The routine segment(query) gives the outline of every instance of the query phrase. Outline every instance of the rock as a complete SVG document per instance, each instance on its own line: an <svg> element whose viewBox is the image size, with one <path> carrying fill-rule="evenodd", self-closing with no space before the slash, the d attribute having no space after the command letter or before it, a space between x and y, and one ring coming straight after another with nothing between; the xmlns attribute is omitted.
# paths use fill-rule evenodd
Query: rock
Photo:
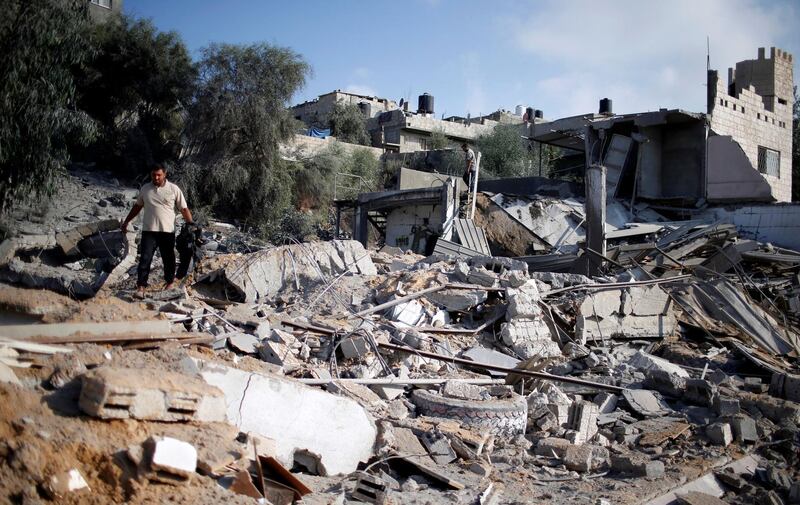
<svg viewBox="0 0 800 505"><path fill-rule="evenodd" d="M792 479L790 475L787 471L778 468L774 466L770 466L767 470L766 475L767 482L777 489L783 492L789 492L792 485Z"/></svg>
<svg viewBox="0 0 800 505"><path fill-rule="evenodd" d="M254 335L260 340L263 340L267 338L271 335L271 326L269 321L263 321L259 322L254 331Z"/></svg>
<svg viewBox="0 0 800 505"><path fill-rule="evenodd" d="M482 267L478 267L471 270L468 275L467 280L470 283L488 287L494 287L498 282L498 278L497 274Z"/></svg>
<svg viewBox="0 0 800 505"><path fill-rule="evenodd" d="M226 420L226 410L225 397L220 390L192 376L171 372L149 373L139 369L115 368L104 366L82 375L82 386L79 399L79 407L86 413L93 416L108 419L124 419L131 418L145 420L176 421L220 422Z"/></svg>
<svg viewBox="0 0 800 505"><path fill-rule="evenodd" d="M566 468L580 472L588 472L607 465L608 457L608 451L602 447L585 444L583 445L572 445L568 447L563 458Z"/></svg>
<svg viewBox="0 0 800 505"><path fill-rule="evenodd" d="M4 382L13 384L21 386L21 383L14 372L11 367L0 361L0 383Z"/></svg>
<svg viewBox="0 0 800 505"><path fill-rule="evenodd" d="M671 410L668 405L651 391L643 389L639 390L627 389L623 392L623 397L631 408L635 412L645 417L659 417L668 414Z"/></svg>
<svg viewBox="0 0 800 505"><path fill-rule="evenodd" d="M145 452L145 458L152 473L148 477L152 480L170 484L176 484L188 482L197 467L197 451L190 443L168 437L150 437L143 445Z"/></svg>
<svg viewBox="0 0 800 505"><path fill-rule="evenodd" d="M686 379L686 390L683 397L688 402L708 407L712 406L714 398L717 394L717 387L709 381L701 379L693 379Z"/></svg>
<svg viewBox="0 0 800 505"><path fill-rule="evenodd" d="M708 425L706 429L706 434L711 441L717 445L728 446L733 440L733 436L731 428L728 423L713 423L715 424Z"/></svg>
<svg viewBox="0 0 800 505"><path fill-rule="evenodd" d="M740 404L739 400L717 396L714 403L715 412L720 416L726 417L731 416L735 416L741 412Z"/></svg>

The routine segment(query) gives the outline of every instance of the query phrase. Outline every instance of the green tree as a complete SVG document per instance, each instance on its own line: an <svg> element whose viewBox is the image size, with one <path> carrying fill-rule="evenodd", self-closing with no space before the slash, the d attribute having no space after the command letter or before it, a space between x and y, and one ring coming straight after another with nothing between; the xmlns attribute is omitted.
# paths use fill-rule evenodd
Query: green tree
<svg viewBox="0 0 800 505"><path fill-rule="evenodd" d="M96 24L91 32L92 44L98 51L77 74L79 106L103 125L103 136L93 147L89 156L103 164L133 175L146 171L151 162L174 159L183 124L182 106L190 101L196 76L196 69L183 42L176 32L159 32L150 20L135 20L126 16L109 22Z"/></svg>
<svg viewBox="0 0 800 505"><path fill-rule="evenodd" d="M556 150L549 145L542 145L540 151L540 143L526 140L521 136L519 125L507 124L498 124L490 134L481 136L477 140L477 147L481 153L481 172L489 176L501 177L524 177L540 175L545 176L549 173L553 159L557 156Z"/></svg>
<svg viewBox="0 0 800 505"><path fill-rule="evenodd" d="M447 148L452 144L442 129L436 129L432 131L428 144L430 150L438 150Z"/></svg>
<svg viewBox="0 0 800 505"><path fill-rule="evenodd" d="M86 143L93 137L92 121L74 108L74 82L71 68L87 59L89 45L85 35L89 27L85 1L75 0L10 0L3 3L3 13L0 17L0 126L0 212L6 212L14 205L32 197L44 197L51 194L55 177L62 172L68 159L67 142Z"/></svg>
<svg viewBox="0 0 800 505"><path fill-rule="evenodd" d="M366 128L366 119L364 115L357 106L336 101L329 116L329 123L332 130L332 134L340 141L350 143L364 145L370 145L370 138Z"/></svg>
<svg viewBox="0 0 800 505"><path fill-rule="evenodd" d="M291 164L280 158L279 145L293 136L295 124L286 108L290 99L304 83L309 67L302 57L290 49L258 43L250 45L214 44L202 50L202 58L199 64L199 82L195 98L189 110L189 120L186 131L189 141L187 148L190 154L179 163L178 177L186 188L188 198L221 217L237 220L266 237L279 228L281 217L292 204Z"/></svg>

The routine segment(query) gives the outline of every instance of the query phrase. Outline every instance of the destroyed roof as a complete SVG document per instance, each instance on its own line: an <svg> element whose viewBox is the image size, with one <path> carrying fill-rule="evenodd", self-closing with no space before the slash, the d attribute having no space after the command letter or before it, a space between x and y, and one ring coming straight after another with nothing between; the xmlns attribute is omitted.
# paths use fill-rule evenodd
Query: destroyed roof
<svg viewBox="0 0 800 505"><path fill-rule="evenodd" d="M659 109L661 110L617 115L599 114L595 113L573 116L535 124L532 127L532 132L529 138L536 141L579 151L585 151L583 136L584 128L590 124L596 129L608 129L617 123L632 122L637 126L646 126L693 121L705 121L707 116L703 113L690 112L679 109Z"/></svg>

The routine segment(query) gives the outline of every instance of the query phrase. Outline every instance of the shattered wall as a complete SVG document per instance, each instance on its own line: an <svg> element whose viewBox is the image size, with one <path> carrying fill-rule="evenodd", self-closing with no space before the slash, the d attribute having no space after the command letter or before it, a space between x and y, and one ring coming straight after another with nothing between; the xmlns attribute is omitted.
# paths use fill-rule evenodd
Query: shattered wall
<svg viewBox="0 0 800 505"><path fill-rule="evenodd" d="M758 60L749 60L737 63L736 72L729 70L729 82L726 86L719 77L717 71L708 71L708 112L711 118L711 128L713 133L730 136L741 145L753 167L758 171L759 163L759 147L780 151L780 167L778 176L764 174L772 189L772 196L779 201L790 201L792 181L791 167L792 159L792 115L793 97L792 90L793 80L792 55L773 47L769 58L765 58L764 49L760 47Z"/></svg>

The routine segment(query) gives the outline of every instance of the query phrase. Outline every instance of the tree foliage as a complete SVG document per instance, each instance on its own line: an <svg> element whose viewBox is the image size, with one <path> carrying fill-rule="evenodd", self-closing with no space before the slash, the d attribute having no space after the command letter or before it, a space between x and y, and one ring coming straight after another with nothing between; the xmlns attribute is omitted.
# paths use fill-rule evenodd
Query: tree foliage
<svg viewBox="0 0 800 505"><path fill-rule="evenodd" d="M450 141L442 129L436 129L431 132L430 140L429 138L428 146L430 150L436 150L445 149L451 146L451 142Z"/></svg>
<svg viewBox="0 0 800 505"><path fill-rule="evenodd" d="M130 175L140 175L152 162L173 158L183 125L182 107L190 101L196 76L196 70L187 49L176 32L159 32L150 20L135 20L124 16L108 22L96 24L91 32L92 44L98 51L77 74L80 107L103 125L103 135L91 153L100 163L117 169L121 168Z"/></svg>
<svg viewBox="0 0 800 505"><path fill-rule="evenodd" d="M281 159L278 146L294 133L294 122L286 108L291 97L304 83L309 67L299 55L290 49L259 43L250 45L214 44L204 49L199 64L199 80L196 95L189 111L190 119L186 130L190 155L181 161L179 175L191 200L202 202L218 216L237 220L266 236L279 227L280 219L292 202L292 183L289 163Z"/></svg>
<svg viewBox="0 0 800 505"><path fill-rule="evenodd" d="M357 106L350 104L346 104L336 101L329 116L329 123L333 134L339 141L362 145L370 145L370 138L366 128L366 120L363 114Z"/></svg>
<svg viewBox="0 0 800 505"><path fill-rule="evenodd" d="M85 35L89 26L85 2L77 0L41 0L34 2L23 0L10 0L3 3L3 13L0 17L0 137L0 211L7 211L14 205L29 198L47 196L52 192L54 178L62 171L68 159L66 142L86 143L93 137L92 121L74 108L74 84L71 67L81 64L89 54L89 46Z"/></svg>
<svg viewBox="0 0 800 505"><path fill-rule="evenodd" d="M553 148L549 146L542 146L540 159L539 143L527 141L521 137L519 125L499 124L493 129L492 133L479 137L477 141L477 147L481 154L481 172L491 176L500 177L523 177L549 173L551 162L555 155Z"/></svg>

